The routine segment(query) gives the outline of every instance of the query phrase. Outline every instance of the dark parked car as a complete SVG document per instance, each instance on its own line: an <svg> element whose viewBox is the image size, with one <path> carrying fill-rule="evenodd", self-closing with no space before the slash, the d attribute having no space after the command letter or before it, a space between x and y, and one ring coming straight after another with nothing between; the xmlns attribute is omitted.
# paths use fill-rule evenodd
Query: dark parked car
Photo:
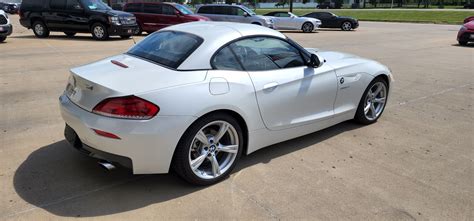
<svg viewBox="0 0 474 221"><path fill-rule="evenodd" d="M209 21L210 19L206 17L194 14L193 12L183 5L172 3L139 3L135 2L131 3L125 4L123 10L127 12L133 13L137 19L138 27L134 34L140 34L144 31L150 33L169 26L182 23L197 21Z"/></svg>
<svg viewBox="0 0 474 221"><path fill-rule="evenodd" d="M112 36L119 36L123 38L129 38L137 28L136 19L133 14L113 10L100 0L23 0L20 10L20 22L24 27L33 29L34 34L40 38L48 37L51 31L56 31L63 32L68 36L73 36L77 33L91 33L95 40L105 40Z"/></svg>
<svg viewBox="0 0 474 221"><path fill-rule="evenodd" d="M13 14L17 14L19 10L19 4L15 3L0 2L0 10L2 10L7 13Z"/></svg>
<svg viewBox="0 0 474 221"><path fill-rule="evenodd" d="M308 17L315 18L321 20L322 24L321 24L320 28L340 28L345 31L349 31L358 28L359 24L357 19L349 17L338 16L332 13L328 12L314 12L301 16L304 17Z"/></svg>
<svg viewBox="0 0 474 221"><path fill-rule="evenodd" d="M464 6L465 9L474 9L474 2L469 2L471 3L466 3Z"/></svg>
<svg viewBox="0 0 474 221"><path fill-rule="evenodd" d="M465 18L463 22L463 24L467 23L471 21L474 21L474 16L470 16L470 17Z"/></svg>
<svg viewBox="0 0 474 221"><path fill-rule="evenodd" d="M461 45L466 45L470 42L474 42L474 21L471 21L464 24L463 25L459 31L457 37L458 43Z"/></svg>

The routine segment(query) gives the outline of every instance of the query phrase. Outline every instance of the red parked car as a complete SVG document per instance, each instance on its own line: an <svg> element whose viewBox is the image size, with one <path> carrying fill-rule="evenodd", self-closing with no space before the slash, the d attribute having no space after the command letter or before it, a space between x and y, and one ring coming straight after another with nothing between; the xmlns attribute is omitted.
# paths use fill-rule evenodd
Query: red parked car
<svg viewBox="0 0 474 221"><path fill-rule="evenodd" d="M458 33L457 39L460 45L466 45L470 42L474 42L474 21L470 21L470 22L464 24L461 28Z"/></svg>
<svg viewBox="0 0 474 221"><path fill-rule="evenodd" d="M125 4L123 10L127 12L135 14L139 28L135 32L136 35L140 34L144 31L150 33L169 26L182 23L196 21L209 21L210 19L204 16L196 15L189 9L185 6L179 4L173 3L158 2L154 3L135 2Z"/></svg>

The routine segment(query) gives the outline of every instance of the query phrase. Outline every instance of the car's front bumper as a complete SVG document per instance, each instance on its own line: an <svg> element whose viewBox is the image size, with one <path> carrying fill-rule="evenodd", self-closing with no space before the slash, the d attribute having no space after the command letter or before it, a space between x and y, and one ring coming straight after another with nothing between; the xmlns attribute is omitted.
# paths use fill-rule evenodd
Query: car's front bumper
<svg viewBox="0 0 474 221"><path fill-rule="evenodd" d="M108 28L108 32L110 36L120 36L125 35L123 36L129 35L133 35L134 31L139 27L136 25L112 25Z"/></svg>
<svg viewBox="0 0 474 221"><path fill-rule="evenodd" d="M458 34L457 40L459 41L470 42L474 42L474 31L468 30L467 30L463 32Z"/></svg>
<svg viewBox="0 0 474 221"><path fill-rule="evenodd" d="M177 144L182 135L190 124L195 120L195 117L189 116L157 116L149 120L128 120L106 117L95 114L83 109L71 102L67 96L63 95L60 98L60 106L61 114L65 122L74 132L80 141L80 146L69 138L67 139L77 149L87 151L89 155L97 158L119 163L126 167L130 167L127 159L131 162L131 166L134 174L168 173L173 154ZM117 135L121 139L113 139L97 135L93 130L94 129L105 131Z"/></svg>
<svg viewBox="0 0 474 221"><path fill-rule="evenodd" d="M6 25L0 25L0 36L4 37L7 36L11 35L11 34L13 30L13 26L10 24Z"/></svg>

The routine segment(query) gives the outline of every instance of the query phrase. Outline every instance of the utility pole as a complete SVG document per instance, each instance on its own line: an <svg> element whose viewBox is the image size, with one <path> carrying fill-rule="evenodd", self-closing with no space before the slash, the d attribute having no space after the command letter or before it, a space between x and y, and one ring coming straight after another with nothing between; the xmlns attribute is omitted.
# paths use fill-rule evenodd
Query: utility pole
<svg viewBox="0 0 474 221"><path fill-rule="evenodd" d="M293 0L288 0L290 1L289 4L289 8L290 6L289 11L292 12L293 10Z"/></svg>

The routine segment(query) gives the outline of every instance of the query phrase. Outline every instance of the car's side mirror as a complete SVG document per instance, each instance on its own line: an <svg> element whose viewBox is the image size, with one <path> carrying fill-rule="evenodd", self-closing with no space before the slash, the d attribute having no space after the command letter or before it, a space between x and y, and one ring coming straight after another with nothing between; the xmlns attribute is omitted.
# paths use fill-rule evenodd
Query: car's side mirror
<svg viewBox="0 0 474 221"><path fill-rule="evenodd" d="M321 67L325 62L325 60L319 56L315 54L311 54L310 59L310 61L308 65L315 68Z"/></svg>
<svg viewBox="0 0 474 221"><path fill-rule="evenodd" d="M246 12L244 12L243 15L245 17L249 17L250 15Z"/></svg>
<svg viewBox="0 0 474 221"><path fill-rule="evenodd" d="M176 16L179 16L177 17L181 16L181 13L177 10L175 10L174 12Z"/></svg>

